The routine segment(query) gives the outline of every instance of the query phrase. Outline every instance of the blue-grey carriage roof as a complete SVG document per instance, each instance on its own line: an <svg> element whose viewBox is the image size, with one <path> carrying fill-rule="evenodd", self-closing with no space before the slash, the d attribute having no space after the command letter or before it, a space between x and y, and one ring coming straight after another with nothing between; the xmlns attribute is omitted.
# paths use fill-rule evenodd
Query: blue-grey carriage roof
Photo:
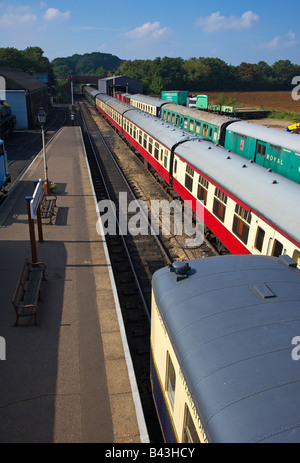
<svg viewBox="0 0 300 463"><path fill-rule="evenodd" d="M89 86L85 86L84 89L84 90L92 96L94 97L99 94L101 94L101 92L93 87Z"/></svg>
<svg viewBox="0 0 300 463"><path fill-rule="evenodd" d="M213 442L300 442L300 363L292 359L293 338L300 335L300 271L287 265L284 260L287 256L280 257L248 256L220 256L190 261L189 277L181 280L167 267L155 272L153 279L153 292L157 306L183 373L186 382L209 440Z"/></svg>
<svg viewBox="0 0 300 463"><path fill-rule="evenodd" d="M275 128L264 126L250 122L243 121L239 121L232 124L225 130L241 134L245 136L254 138L259 140L264 141L273 145L282 147L290 150L295 151L300 155L300 136L297 134L287 132Z"/></svg>

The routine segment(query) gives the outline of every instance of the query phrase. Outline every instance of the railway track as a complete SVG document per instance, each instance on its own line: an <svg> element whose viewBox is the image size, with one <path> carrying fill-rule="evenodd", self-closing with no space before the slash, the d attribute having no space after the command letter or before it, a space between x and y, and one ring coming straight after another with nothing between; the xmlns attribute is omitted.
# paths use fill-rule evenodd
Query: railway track
<svg viewBox="0 0 300 463"><path fill-rule="evenodd" d="M149 374L150 334L150 307L149 302L150 294L145 294L142 288L145 287L143 269L137 258L138 254L145 251L146 242L138 247L126 237L118 233L114 235L105 235L117 288L129 347L137 381L144 414L149 436L151 442L162 442L162 437L152 398ZM118 204L118 192L126 193L131 197L131 193L128 183L117 167L111 150L94 122L83 106L77 114L77 118L81 126L88 160L97 201L112 201ZM162 261L162 255L157 253L155 259ZM119 219L118 213L116 219L117 223Z"/></svg>
<svg viewBox="0 0 300 463"><path fill-rule="evenodd" d="M151 442L161 442L161 434L152 399L149 371L151 286L152 275L158 269L176 260L192 259L216 254L206 242L193 248L186 246L187 235L153 233L153 225L150 219L151 200L171 202L174 198L157 181L149 170L99 114L83 102L79 102L77 118L81 125L96 196L105 227L110 217L102 204L115 204L115 213L116 233L106 235L107 242L119 296L126 331L146 421ZM132 221L147 233L136 235L126 231ZM144 206L144 214L141 208L136 205ZM174 224L170 227L174 232ZM181 216L179 223L183 222Z"/></svg>

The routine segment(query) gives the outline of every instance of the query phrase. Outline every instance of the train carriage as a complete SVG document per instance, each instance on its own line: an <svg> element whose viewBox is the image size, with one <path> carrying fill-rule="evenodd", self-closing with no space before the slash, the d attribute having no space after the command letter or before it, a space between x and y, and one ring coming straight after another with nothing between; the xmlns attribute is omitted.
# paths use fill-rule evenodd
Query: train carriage
<svg viewBox="0 0 300 463"><path fill-rule="evenodd" d="M161 117L161 112L163 107L167 104L166 100L161 99L139 94L134 94L136 95L131 95L130 100L130 104L135 107L150 114L154 116Z"/></svg>
<svg viewBox="0 0 300 463"><path fill-rule="evenodd" d="M258 254L273 255L288 254L300 264L300 216L297 205L300 194L300 185L265 169L257 164L249 162L245 163L241 157L233 153L229 153L223 148L204 140L200 142L187 142L177 147L174 158L174 174L171 180L174 189L185 201L190 200L196 213L196 205L200 200L203 205L206 226L221 240L222 244L234 254Z"/></svg>
<svg viewBox="0 0 300 463"><path fill-rule="evenodd" d="M110 98L106 99L106 95L100 95L96 100L97 105L110 122L110 123L116 127L119 132L123 133L123 117L127 111L131 111L135 110L131 106L126 103L122 101Z"/></svg>
<svg viewBox="0 0 300 463"><path fill-rule="evenodd" d="M213 113L208 113L194 109L182 107L174 104L168 104L162 107L161 116L162 119L192 133L203 137L214 142L214 143L223 145L225 141L226 129L232 122L236 121L236 119L225 116L220 116Z"/></svg>
<svg viewBox="0 0 300 463"><path fill-rule="evenodd" d="M252 123L239 121L227 127L224 147L246 158L251 159L255 162L296 182L300 184L300 142L299 137L295 134L289 133L273 128L262 126Z"/></svg>
<svg viewBox="0 0 300 463"><path fill-rule="evenodd" d="M82 90L83 94L91 104L95 107L96 103L95 104L97 94L98 95L102 93L101 92L93 87L88 85L85 85Z"/></svg>
<svg viewBox="0 0 300 463"><path fill-rule="evenodd" d="M188 443L248 443L252 442L283 443L300 441L300 422L299 418L300 400L299 354L300 312L300 273L294 261L287 256L276 257L254 256L220 256L186 262L177 262L154 273L152 283L151 334L151 383L154 400L165 440L169 443L179 442Z"/></svg>
<svg viewBox="0 0 300 463"><path fill-rule="evenodd" d="M184 201L188 201L195 213L204 218L206 236L211 236L220 252L229 251L234 254L258 254L278 256L282 254L288 254L300 265L300 215L298 211L298 200L300 193L300 185L272 172L253 162L246 162L237 154L229 153L222 147L200 137L195 136L172 125L105 95L98 95L96 99L98 109L119 131L127 140L161 176L166 182Z"/></svg>
<svg viewBox="0 0 300 463"><path fill-rule="evenodd" d="M170 183L170 173L175 147L191 138L189 134L169 124L167 124L158 119L140 111L130 111L125 115L123 129L123 135L129 142L161 176L167 183Z"/></svg>

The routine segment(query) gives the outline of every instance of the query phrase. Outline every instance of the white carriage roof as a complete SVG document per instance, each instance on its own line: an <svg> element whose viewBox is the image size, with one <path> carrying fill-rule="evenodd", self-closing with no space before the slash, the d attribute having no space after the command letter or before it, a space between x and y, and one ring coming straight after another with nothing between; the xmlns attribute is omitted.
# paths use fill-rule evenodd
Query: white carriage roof
<svg viewBox="0 0 300 463"><path fill-rule="evenodd" d="M166 267L155 272L153 278L153 292L158 309L205 431L211 442L300 442L300 380L298 364L292 357L292 338L300 332L300 271L289 266L289 256L276 257L253 256L232 256L210 257L189 262L188 278L183 279Z"/></svg>
<svg viewBox="0 0 300 463"><path fill-rule="evenodd" d="M247 136L263 141L267 142L274 145L298 152L300 156L300 136L297 134L286 132L275 128L264 126L251 122L241 121L237 121L230 125L226 130L230 132L230 131Z"/></svg>

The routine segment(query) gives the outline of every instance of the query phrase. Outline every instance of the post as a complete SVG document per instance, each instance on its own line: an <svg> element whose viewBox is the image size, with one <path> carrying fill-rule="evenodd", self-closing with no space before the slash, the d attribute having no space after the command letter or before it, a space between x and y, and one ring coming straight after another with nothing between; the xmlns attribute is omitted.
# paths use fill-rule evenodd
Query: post
<svg viewBox="0 0 300 463"><path fill-rule="evenodd" d="M50 189L48 179L48 170L46 157L46 153L45 138L44 126L42 124L42 138L43 150L44 168L44 176L45 180L44 185L44 189L45 195L49 195L50 193Z"/></svg>
<svg viewBox="0 0 300 463"><path fill-rule="evenodd" d="M36 212L37 218L38 233L39 237L39 242L43 242L44 240L43 241L42 223L41 216L40 199L39 202ZM35 186L34 191L35 191L37 186L39 183L40 182L36 180L33 182Z"/></svg>
<svg viewBox="0 0 300 463"><path fill-rule="evenodd" d="M44 189L45 195L49 195L50 193L50 188L48 180L48 172L46 156L45 136L44 129L44 125L46 121L46 114L43 108L41 107L40 107L37 115L40 125L41 123L42 137L43 152L44 164L44 178L45 176Z"/></svg>
<svg viewBox="0 0 300 463"><path fill-rule="evenodd" d="M29 229L30 238L31 248L32 258L32 262L35 263L38 261L37 256L36 242L35 238L34 221L31 217L31 212L30 203L33 197L29 196L27 198L26 196L27 206L28 215Z"/></svg>
<svg viewBox="0 0 300 463"><path fill-rule="evenodd" d="M40 203L37 210L37 222L38 228L39 242L43 242L44 241L43 238L42 224L41 217L41 212Z"/></svg>

